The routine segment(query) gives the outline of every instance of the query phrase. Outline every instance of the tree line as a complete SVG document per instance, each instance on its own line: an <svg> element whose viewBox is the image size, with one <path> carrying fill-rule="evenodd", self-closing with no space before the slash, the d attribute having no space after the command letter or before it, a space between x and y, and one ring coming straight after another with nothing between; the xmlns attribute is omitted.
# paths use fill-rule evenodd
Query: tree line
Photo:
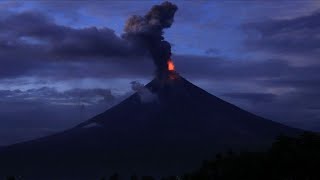
<svg viewBox="0 0 320 180"><path fill-rule="evenodd" d="M270 149L264 152L244 152L236 153L231 150L227 152L216 154L215 158L203 162L201 167L193 172L186 173L180 176L163 177L161 180L241 180L239 179L251 180L320 180L320 135L317 133L306 132L297 137L279 136L272 145ZM155 180L155 178L151 176L140 176L134 175L129 179L134 180ZM116 173L108 177L103 177L99 180L122 180L121 176ZM18 180L14 177L7 177L7 180Z"/></svg>

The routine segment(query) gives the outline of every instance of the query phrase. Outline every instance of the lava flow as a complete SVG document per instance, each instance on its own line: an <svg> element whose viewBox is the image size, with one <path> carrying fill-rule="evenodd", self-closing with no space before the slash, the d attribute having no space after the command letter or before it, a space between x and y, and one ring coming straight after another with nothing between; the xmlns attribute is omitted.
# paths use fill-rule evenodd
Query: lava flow
<svg viewBox="0 0 320 180"><path fill-rule="evenodd" d="M167 63L168 65L168 71L175 71L175 66L172 60L170 58Z"/></svg>
<svg viewBox="0 0 320 180"><path fill-rule="evenodd" d="M177 78L177 75L175 70L175 66L172 60L170 58L167 62L168 68L169 75L168 73L169 79L173 80Z"/></svg>

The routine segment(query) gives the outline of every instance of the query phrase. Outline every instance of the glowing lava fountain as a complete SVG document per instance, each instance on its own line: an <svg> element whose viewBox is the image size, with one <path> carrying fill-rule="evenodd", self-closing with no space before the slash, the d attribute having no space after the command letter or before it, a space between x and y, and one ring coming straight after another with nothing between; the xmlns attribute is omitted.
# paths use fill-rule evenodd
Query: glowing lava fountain
<svg viewBox="0 0 320 180"><path fill-rule="evenodd" d="M175 71L175 66L172 60L170 58L167 63L168 65L168 70L171 71Z"/></svg>

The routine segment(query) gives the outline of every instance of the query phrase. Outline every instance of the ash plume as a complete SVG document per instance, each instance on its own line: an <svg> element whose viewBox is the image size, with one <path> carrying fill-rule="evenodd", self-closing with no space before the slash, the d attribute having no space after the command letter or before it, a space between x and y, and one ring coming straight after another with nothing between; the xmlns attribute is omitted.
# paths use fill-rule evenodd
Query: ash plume
<svg viewBox="0 0 320 180"><path fill-rule="evenodd" d="M174 20L174 15L178 8L175 4L166 1L159 5L153 6L149 12L144 16L132 15L127 21L124 30L123 38L130 40L132 42L141 43L143 47L147 49L151 55L153 60L156 67L156 74L159 79L168 73L167 66L167 62L170 58L171 54L171 47L170 43L164 40L163 33L163 29L171 27Z"/></svg>

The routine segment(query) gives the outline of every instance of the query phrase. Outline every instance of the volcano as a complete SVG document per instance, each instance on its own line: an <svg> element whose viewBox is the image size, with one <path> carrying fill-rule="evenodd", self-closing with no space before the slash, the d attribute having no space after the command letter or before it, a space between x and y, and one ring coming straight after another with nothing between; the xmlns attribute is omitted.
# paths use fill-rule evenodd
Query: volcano
<svg viewBox="0 0 320 180"><path fill-rule="evenodd" d="M251 150L262 149L268 146L273 142L275 137L281 134L290 135L295 135L301 131L260 117L241 109L210 94L204 90L194 85L176 73L172 73L170 77L165 80L155 79L145 86L156 97L153 101L142 102L140 93L136 93L112 108L66 131L46 137L5 147L0 152L0 175L21 175L33 179L47 177L44 179L57 178L61 179L76 176L84 179L100 177L104 175L109 175L115 172L128 175L132 174L161 176L166 175L175 175L190 171L200 166L202 161L214 157L216 152L224 152L229 149L238 150Z"/></svg>

